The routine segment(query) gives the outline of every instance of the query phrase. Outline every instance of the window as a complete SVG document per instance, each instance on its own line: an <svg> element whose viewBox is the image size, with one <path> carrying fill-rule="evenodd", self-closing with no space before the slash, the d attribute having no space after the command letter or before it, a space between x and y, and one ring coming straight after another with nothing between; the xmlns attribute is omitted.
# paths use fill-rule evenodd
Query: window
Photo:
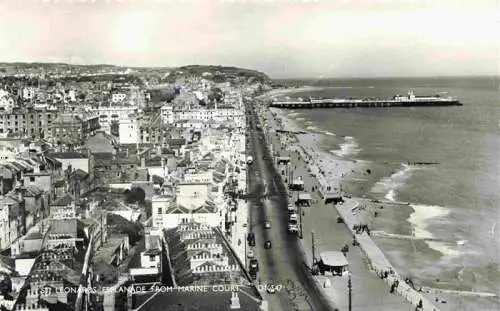
<svg viewBox="0 0 500 311"><path fill-rule="evenodd" d="M150 261L155 261L155 257L157 256L154 255L150 255L149 258Z"/></svg>
<svg viewBox="0 0 500 311"><path fill-rule="evenodd" d="M158 214L162 214L162 208L158 208Z"/></svg>

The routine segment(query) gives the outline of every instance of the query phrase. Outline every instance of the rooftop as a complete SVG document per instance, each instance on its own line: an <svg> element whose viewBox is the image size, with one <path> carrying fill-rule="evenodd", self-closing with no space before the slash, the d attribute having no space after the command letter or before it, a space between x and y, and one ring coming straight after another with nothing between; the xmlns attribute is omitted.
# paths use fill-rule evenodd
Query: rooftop
<svg viewBox="0 0 500 311"><path fill-rule="evenodd" d="M50 157L58 159L84 159L88 156L78 152L57 152L55 153L51 153L46 156L49 157Z"/></svg>
<svg viewBox="0 0 500 311"><path fill-rule="evenodd" d="M142 307L140 311L167 310L178 310L180 306L184 311L206 310L231 311L231 298L232 294L230 289L223 291L216 291L210 286L206 288L206 292L194 291L176 290L172 292L165 293L161 293L155 296ZM238 295L240 306L240 311L256 311L260 310L260 300L253 294L253 290L249 287L238 287L239 292ZM143 301L136 301L140 304ZM140 297L144 299L149 297Z"/></svg>
<svg viewBox="0 0 500 311"><path fill-rule="evenodd" d="M107 242L100 247L96 252L94 256L94 270L96 274L114 275L117 271L117 267L111 264L114 254L117 249L128 236L125 234L111 234L108 238Z"/></svg>

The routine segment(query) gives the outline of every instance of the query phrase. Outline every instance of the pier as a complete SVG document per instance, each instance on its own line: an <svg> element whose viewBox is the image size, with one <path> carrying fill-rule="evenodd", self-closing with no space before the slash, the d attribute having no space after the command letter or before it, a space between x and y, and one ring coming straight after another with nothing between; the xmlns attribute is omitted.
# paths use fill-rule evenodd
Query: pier
<svg viewBox="0 0 500 311"><path fill-rule="evenodd" d="M274 101L269 104L270 107L286 109L304 109L327 108L378 108L401 107L431 107L454 106L462 106L459 100L453 99L425 100L406 101L396 100L374 100L352 99L354 100L346 99L323 99L319 100L297 101Z"/></svg>

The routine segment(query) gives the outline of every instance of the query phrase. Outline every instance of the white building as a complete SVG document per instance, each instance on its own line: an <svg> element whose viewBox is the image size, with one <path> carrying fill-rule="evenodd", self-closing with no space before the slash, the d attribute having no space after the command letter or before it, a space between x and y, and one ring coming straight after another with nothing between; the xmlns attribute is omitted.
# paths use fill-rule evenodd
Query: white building
<svg viewBox="0 0 500 311"><path fill-rule="evenodd" d="M173 111L173 118L174 122L182 120L193 120L211 122L215 122L234 121L240 124L244 119L244 112L243 110L228 108L221 109L199 109L183 110ZM162 112L162 117L164 117L163 110ZM164 116L168 115L166 111Z"/></svg>
<svg viewBox="0 0 500 311"><path fill-rule="evenodd" d="M209 200L199 200L200 196L191 196L196 201L192 202L187 202L188 197L184 194L180 201L178 195L177 199L171 196L154 196L152 199L152 216L153 226L160 228L166 228L168 229L177 227L182 223L192 221L212 227L216 227L221 225L223 219L222 215L215 204ZM181 202L189 204L188 206L182 204ZM205 185L208 190L208 185Z"/></svg>
<svg viewBox="0 0 500 311"><path fill-rule="evenodd" d="M0 109L2 109L7 112L10 112L15 106L15 102L10 93L4 90L0 90Z"/></svg>
<svg viewBox="0 0 500 311"><path fill-rule="evenodd" d="M2 144L0 146L0 164L6 163L15 160L20 150L16 147Z"/></svg>
<svg viewBox="0 0 500 311"><path fill-rule="evenodd" d="M127 94L123 93L113 93L111 96L111 102L115 104L116 104L124 102L127 97Z"/></svg>
<svg viewBox="0 0 500 311"><path fill-rule="evenodd" d="M33 87L24 87L22 91L22 96L24 100L31 100L35 98L36 96L36 89Z"/></svg>
<svg viewBox="0 0 500 311"><path fill-rule="evenodd" d="M49 156L59 161L62 165L62 171L66 170L70 165L72 169L75 170L79 169L89 174L90 160L87 156L80 153L74 152L63 152L61 153L55 153L49 154Z"/></svg>
<svg viewBox="0 0 500 311"><path fill-rule="evenodd" d="M119 122L119 143L122 144L135 144L139 143L139 123L137 118L130 118L128 119L120 119Z"/></svg>
<svg viewBox="0 0 500 311"><path fill-rule="evenodd" d="M130 270L130 274L133 276L158 276L162 271L162 231L149 228L146 230L145 241L145 251L141 252L140 257L140 267L132 268Z"/></svg>
<svg viewBox="0 0 500 311"><path fill-rule="evenodd" d="M171 105L166 105L161 108L161 115L164 123L167 124L172 124L174 123L174 119L173 106Z"/></svg>
<svg viewBox="0 0 500 311"><path fill-rule="evenodd" d="M187 183L211 183L213 179L213 175L212 171L207 171L203 172L190 172L185 174L184 177L184 182Z"/></svg>
<svg viewBox="0 0 500 311"><path fill-rule="evenodd" d="M117 123L121 120L126 120L131 118L130 115L137 115L138 111L138 107L128 106L103 106L96 108L88 108L87 111L94 115L99 115L99 122L102 130L108 134L111 134L111 126L113 122L117 122Z"/></svg>
<svg viewBox="0 0 500 311"><path fill-rule="evenodd" d="M69 90L69 91L65 96L65 100L68 101L72 102L76 102L76 91L74 90Z"/></svg>

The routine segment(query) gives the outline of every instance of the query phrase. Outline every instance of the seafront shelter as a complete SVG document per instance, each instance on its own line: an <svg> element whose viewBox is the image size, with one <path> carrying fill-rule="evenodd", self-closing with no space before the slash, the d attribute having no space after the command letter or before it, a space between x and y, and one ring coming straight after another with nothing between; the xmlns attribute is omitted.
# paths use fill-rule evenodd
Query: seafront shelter
<svg viewBox="0 0 500 311"><path fill-rule="evenodd" d="M312 198L310 194L306 192L302 193L299 193L298 198L296 202L297 205L304 206L310 206L312 201Z"/></svg>
<svg viewBox="0 0 500 311"><path fill-rule="evenodd" d="M304 189L304 184L303 180L299 179L294 179L289 185L289 190L296 191L303 191Z"/></svg>
<svg viewBox="0 0 500 311"><path fill-rule="evenodd" d="M348 263L347 259L342 252L334 251L327 251L325 252L321 252L318 264L321 274L343 275L344 273L348 272Z"/></svg>
<svg viewBox="0 0 500 311"><path fill-rule="evenodd" d="M344 200L340 194L336 193L326 193L324 197L324 203L327 204L331 203L336 204L344 202Z"/></svg>

